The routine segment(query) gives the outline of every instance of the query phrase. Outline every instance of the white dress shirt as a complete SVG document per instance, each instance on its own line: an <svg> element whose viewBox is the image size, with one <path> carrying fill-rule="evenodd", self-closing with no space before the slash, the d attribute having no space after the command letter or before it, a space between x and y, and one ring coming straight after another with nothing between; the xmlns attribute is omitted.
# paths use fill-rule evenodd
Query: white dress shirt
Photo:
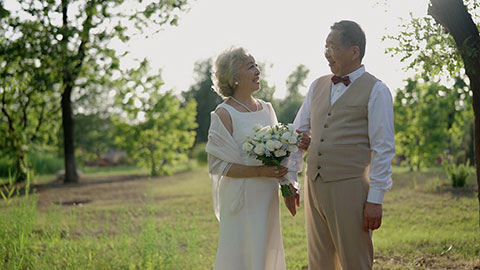
<svg viewBox="0 0 480 270"><path fill-rule="evenodd" d="M377 81L373 87L368 102L368 131L370 147L373 151L373 155L370 166L369 175L371 181L367 201L373 203L381 204L386 191L392 187L392 180L391 178L392 172L391 162L395 154L393 114L392 96L387 86L382 81ZM310 114L310 109L312 97L317 80L312 83L301 107L295 118L294 123L295 128L303 132L311 133ZM292 181L297 182L297 173L303 169L303 152L299 151L296 153L291 153L289 171L287 178ZM330 104L332 105L350 88L342 83L334 84L332 82ZM353 72L346 75L350 77L351 84L365 72L365 68L363 65Z"/></svg>

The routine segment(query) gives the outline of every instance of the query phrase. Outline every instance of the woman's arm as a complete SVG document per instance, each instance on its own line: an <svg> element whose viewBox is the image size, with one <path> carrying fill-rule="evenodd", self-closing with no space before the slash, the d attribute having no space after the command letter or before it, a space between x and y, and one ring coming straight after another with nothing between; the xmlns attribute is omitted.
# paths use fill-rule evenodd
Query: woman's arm
<svg viewBox="0 0 480 270"><path fill-rule="evenodd" d="M275 166L249 166L238 164L232 164L232 165L226 175L227 176L233 178L240 178L263 177L270 177L279 179L284 180L284 175L288 172L288 168L282 167L279 169ZM217 114L228 132L232 135L233 131L232 121L230 115L226 109L222 108L218 108L215 113Z"/></svg>

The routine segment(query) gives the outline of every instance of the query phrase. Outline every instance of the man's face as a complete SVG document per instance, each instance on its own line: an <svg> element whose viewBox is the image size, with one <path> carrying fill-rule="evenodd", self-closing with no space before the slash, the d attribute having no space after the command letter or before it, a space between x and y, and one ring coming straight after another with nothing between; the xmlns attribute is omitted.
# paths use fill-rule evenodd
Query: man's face
<svg viewBox="0 0 480 270"><path fill-rule="evenodd" d="M354 57L354 46L344 45L341 40L339 30L332 30L327 37L326 41L325 50L325 56L329 64L332 73L338 76L343 76L349 73L353 72L356 66L356 61Z"/></svg>

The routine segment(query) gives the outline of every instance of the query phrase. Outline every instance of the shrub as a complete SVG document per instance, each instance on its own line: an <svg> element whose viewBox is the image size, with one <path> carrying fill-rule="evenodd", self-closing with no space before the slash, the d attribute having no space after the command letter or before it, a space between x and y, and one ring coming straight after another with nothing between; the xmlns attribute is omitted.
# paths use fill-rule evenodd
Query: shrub
<svg viewBox="0 0 480 270"><path fill-rule="evenodd" d="M13 169L12 167L13 165L10 159L6 157L2 157L1 159L0 157L0 177L5 178L9 177L9 173L11 173Z"/></svg>
<svg viewBox="0 0 480 270"><path fill-rule="evenodd" d="M192 149L190 154L191 158L196 159L199 165L206 165L208 162L207 158L207 154L205 150L206 143L197 143Z"/></svg>
<svg viewBox="0 0 480 270"><path fill-rule="evenodd" d="M469 166L467 165L468 161L464 164L458 164L458 165L452 162L444 161L443 165L445 169L449 179L451 180L453 188L454 187L464 187L467 179L470 174Z"/></svg>
<svg viewBox="0 0 480 270"><path fill-rule="evenodd" d="M29 156L28 160L34 172L38 174L53 174L60 170L64 170L64 160L56 156L55 154L42 152L37 152L39 153L34 153Z"/></svg>

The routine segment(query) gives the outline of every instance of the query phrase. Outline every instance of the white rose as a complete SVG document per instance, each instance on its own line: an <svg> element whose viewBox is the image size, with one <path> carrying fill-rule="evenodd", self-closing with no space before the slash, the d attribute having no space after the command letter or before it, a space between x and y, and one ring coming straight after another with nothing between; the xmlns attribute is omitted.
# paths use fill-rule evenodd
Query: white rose
<svg viewBox="0 0 480 270"><path fill-rule="evenodd" d="M288 141L291 136L291 133L290 132L286 132L282 134L281 138L287 140Z"/></svg>
<svg viewBox="0 0 480 270"><path fill-rule="evenodd" d="M291 136L288 140L289 143L292 144L296 144L297 142L297 136Z"/></svg>
<svg viewBox="0 0 480 270"><path fill-rule="evenodd" d="M276 147L275 146L276 144L274 140L268 140L266 143L266 148L270 151L275 151Z"/></svg>
<svg viewBox="0 0 480 270"><path fill-rule="evenodd" d="M265 146L264 148L263 144L259 144L254 148L253 152L254 150L255 154L259 155L263 155L265 152Z"/></svg>
<svg viewBox="0 0 480 270"><path fill-rule="evenodd" d="M287 125L289 126L288 127L289 131L294 132L295 130L295 128L293 124L291 123Z"/></svg>
<svg viewBox="0 0 480 270"><path fill-rule="evenodd" d="M286 155L287 154L286 151L285 151L281 149L277 150L274 152L274 154L277 158L278 157L282 157Z"/></svg>
<svg viewBox="0 0 480 270"><path fill-rule="evenodd" d="M299 150L297 146L295 145L291 145L288 147L288 151L292 153L294 153L298 151Z"/></svg>
<svg viewBox="0 0 480 270"><path fill-rule="evenodd" d="M280 141L276 140L274 140L274 143L275 149L280 149L283 145Z"/></svg>
<svg viewBox="0 0 480 270"><path fill-rule="evenodd" d="M269 126L267 126L262 128L256 132L255 137L260 138L262 138L266 136L269 132Z"/></svg>
<svg viewBox="0 0 480 270"><path fill-rule="evenodd" d="M242 145L242 149L247 152L251 151L253 149L253 145L251 143L247 142L246 142Z"/></svg>

